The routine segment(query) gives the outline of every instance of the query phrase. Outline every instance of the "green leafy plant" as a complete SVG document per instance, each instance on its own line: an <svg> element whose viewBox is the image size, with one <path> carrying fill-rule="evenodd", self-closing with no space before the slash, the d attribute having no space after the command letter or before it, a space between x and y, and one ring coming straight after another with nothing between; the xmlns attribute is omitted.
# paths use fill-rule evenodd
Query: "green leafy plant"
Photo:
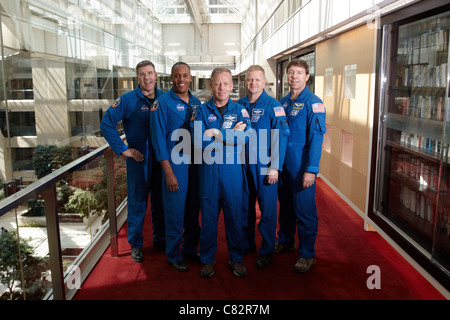
<svg viewBox="0 0 450 320"><path fill-rule="evenodd" d="M93 193L88 190L76 189L73 194L74 195L69 196L69 200L65 205L65 209L69 212L81 213L83 217L87 217L93 213L98 213L99 204Z"/></svg>
<svg viewBox="0 0 450 320"><path fill-rule="evenodd" d="M40 199L30 199L24 202L24 203L28 210L27 211L24 215L25 216L44 216L45 214L45 205L44 200Z"/></svg>
<svg viewBox="0 0 450 320"><path fill-rule="evenodd" d="M35 174L39 179L49 174L53 171L60 168L65 165L69 163L73 160L72 155L71 146L67 145L62 147L58 147L54 145L38 145L32 159L33 167L35 171Z"/></svg>
<svg viewBox="0 0 450 320"><path fill-rule="evenodd" d="M0 283L4 285L9 292L8 299L22 299L25 289L25 296L29 299L41 299L45 296L47 289L44 284L43 275L48 269L48 262L43 258L35 256L33 247L29 244L27 240L20 238L20 242L16 231L8 231L0 234ZM19 257L19 242L20 244L20 260ZM20 294L16 294L18 290Z"/></svg>

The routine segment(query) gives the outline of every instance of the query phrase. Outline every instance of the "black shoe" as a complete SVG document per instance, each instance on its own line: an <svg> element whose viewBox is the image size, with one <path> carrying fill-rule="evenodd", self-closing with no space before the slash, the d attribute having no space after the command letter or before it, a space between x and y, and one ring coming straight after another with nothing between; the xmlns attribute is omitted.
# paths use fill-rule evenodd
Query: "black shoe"
<svg viewBox="0 0 450 320"><path fill-rule="evenodd" d="M242 278L247 276L247 270L245 266L242 262L236 262L229 260L229 265L233 272L233 274L239 278Z"/></svg>
<svg viewBox="0 0 450 320"><path fill-rule="evenodd" d="M278 241L275 245L273 252L273 253L290 252L295 251L295 246L292 242L292 244L285 245L279 244Z"/></svg>
<svg viewBox="0 0 450 320"><path fill-rule="evenodd" d="M215 261L214 262L207 264L203 265L203 266L200 272L201 277L206 278L210 278L214 275Z"/></svg>
<svg viewBox="0 0 450 320"><path fill-rule="evenodd" d="M144 258L143 253L141 248L132 248L131 251L131 257L133 261L138 262L143 262L144 260Z"/></svg>
<svg viewBox="0 0 450 320"><path fill-rule="evenodd" d="M294 271L298 273L303 273L307 272L314 266L316 262L315 258L306 259L304 258L299 258L297 262L294 266Z"/></svg>
<svg viewBox="0 0 450 320"><path fill-rule="evenodd" d="M183 260L175 262L171 262L171 265L178 271L182 272L186 272L190 269L189 268L185 261Z"/></svg>
<svg viewBox="0 0 450 320"><path fill-rule="evenodd" d="M268 267L272 260L272 254L260 254L256 260L255 265L256 268L260 269L264 269Z"/></svg>

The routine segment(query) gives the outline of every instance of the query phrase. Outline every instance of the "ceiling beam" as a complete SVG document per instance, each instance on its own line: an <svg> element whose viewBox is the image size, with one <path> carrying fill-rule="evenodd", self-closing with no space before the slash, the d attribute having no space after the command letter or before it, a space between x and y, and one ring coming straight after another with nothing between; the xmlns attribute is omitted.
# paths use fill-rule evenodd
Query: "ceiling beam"
<svg viewBox="0 0 450 320"><path fill-rule="evenodd" d="M201 38L203 36L202 27L201 29L202 22L202 18L201 16L199 7L197 3L197 0L185 0L185 2L189 10L191 16L194 21L194 23L198 30Z"/></svg>

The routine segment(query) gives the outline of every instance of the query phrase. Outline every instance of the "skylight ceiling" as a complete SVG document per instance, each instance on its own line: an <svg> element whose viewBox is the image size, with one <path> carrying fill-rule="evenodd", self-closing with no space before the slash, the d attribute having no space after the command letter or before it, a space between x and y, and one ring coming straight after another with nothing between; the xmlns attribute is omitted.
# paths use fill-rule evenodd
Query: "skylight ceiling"
<svg viewBox="0 0 450 320"><path fill-rule="evenodd" d="M152 10L161 23L194 23L199 25L203 24L218 23L241 23L241 22L247 11L249 6L249 0L165 0L159 0L155 1L145 1L147 2L151 2Z"/></svg>

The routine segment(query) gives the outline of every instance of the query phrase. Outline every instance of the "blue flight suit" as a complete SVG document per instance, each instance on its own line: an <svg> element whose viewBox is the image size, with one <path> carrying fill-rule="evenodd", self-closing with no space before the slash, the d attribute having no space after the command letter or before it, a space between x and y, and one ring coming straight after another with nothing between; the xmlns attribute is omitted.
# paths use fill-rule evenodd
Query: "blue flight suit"
<svg viewBox="0 0 450 320"><path fill-rule="evenodd" d="M282 245L293 245L297 225L299 241L298 250L302 258L308 259L315 257L315 241L318 229L318 219L315 198L316 182L309 188L303 189L303 174L307 172L318 174L323 139L326 129L325 119L326 115L323 102L306 87L305 87L294 102L289 94L280 100L285 109L290 131L284 164L279 187L279 200L280 204L278 242Z"/></svg>
<svg viewBox="0 0 450 320"><path fill-rule="evenodd" d="M151 174L153 153L150 141L150 111L153 101L144 96L139 86L137 88L124 94L109 107L102 119L100 126L102 133L112 149L118 155L120 155L129 148L134 148L141 152L144 156L144 161L138 162L132 158L128 157L126 159L127 172L128 212L127 220L128 234L128 241L132 248L142 248L143 242L143 237L142 232L144 219L147 209L150 190L150 176ZM152 209L152 219L154 230L153 240L164 240L165 234L163 211L155 212ZM117 123L122 120L128 146L121 139L117 129ZM155 98L162 96L165 92L155 87ZM156 196L151 198L152 203L163 201ZM156 208L161 206L156 205Z"/></svg>
<svg viewBox="0 0 450 320"><path fill-rule="evenodd" d="M217 250L218 220L221 207L224 215L225 229L229 259L235 262L243 262L244 242L242 224L243 220L242 213L242 193L246 183L244 167L245 159L245 144L247 140L245 131L232 130L236 123L242 121L247 124L246 131L249 125L249 117L246 108L234 102L230 98L222 116L211 98L209 101L196 110L191 122L191 132L196 150L195 159L196 163L201 162L199 169L199 188L201 219L200 248L200 259L203 264L212 263L215 259L215 254ZM219 129L223 138L218 140L203 135L206 129Z"/></svg>
<svg viewBox="0 0 450 320"><path fill-rule="evenodd" d="M167 188L165 173L162 174L162 189L166 231L166 256L170 262L178 262L184 259L181 254L193 255L197 253L200 233L198 191L198 179L197 166L192 161L192 140L190 134L190 122L193 111L201 106L201 101L189 92L189 103L183 100L171 89L168 93L158 99L152 106L152 115L151 138L157 162L168 160L177 179L179 187L177 191L171 191ZM185 231L183 236L183 226ZM182 241L183 245L180 252Z"/></svg>
<svg viewBox="0 0 450 320"><path fill-rule="evenodd" d="M277 99L269 96L264 89L260 96L256 102L251 104L250 103L247 95L236 102L245 106L250 116L251 122L251 128L256 132L257 142L253 146L251 142L247 147L246 164L246 171L248 179L248 203L244 198L244 211L248 211L248 219L247 226L244 226L244 232L247 240L246 249L250 251L256 247L255 238L256 210L255 205L257 198L261 213L261 217L258 225L258 229L262 237L261 247L258 252L260 254L272 254L276 239L277 217L277 199L278 183L268 185L265 170L272 168L281 171L283 164L286 150L287 138L289 134L289 130L284 109ZM271 134L272 129L278 130L273 138L277 140L272 141ZM268 162L269 158L274 161Z"/></svg>

